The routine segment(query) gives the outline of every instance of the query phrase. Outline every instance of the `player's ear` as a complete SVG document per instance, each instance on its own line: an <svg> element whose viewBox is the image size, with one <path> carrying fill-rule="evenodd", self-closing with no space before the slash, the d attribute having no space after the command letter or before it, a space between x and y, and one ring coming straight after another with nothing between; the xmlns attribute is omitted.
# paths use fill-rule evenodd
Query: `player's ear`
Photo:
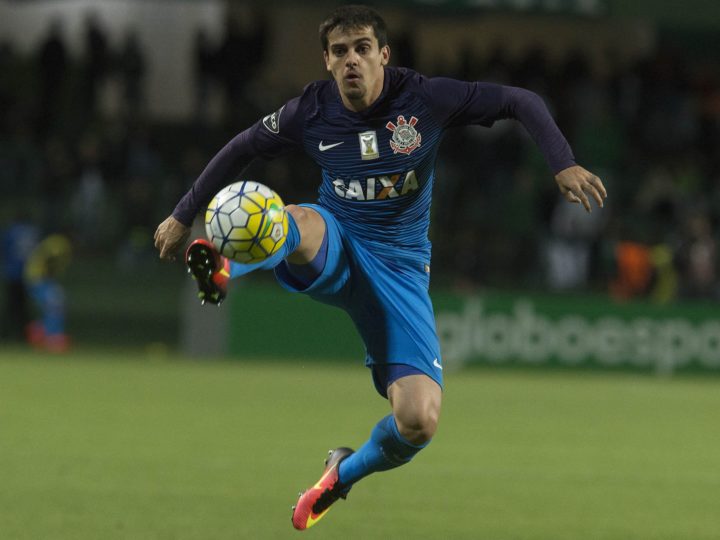
<svg viewBox="0 0 720 540"><path fill-rule="evenodd" d="M390 55L390 49L389 45L384 45L386 46L382 47L380 51L381 55L381 65L384 66L388 64L389 63Z"/></svg>
<svg viewBox="0 0 720 540"><path fill-rule="evenodd" d="M325 62L327 72L331 72L331 67L329 61L329 55L327 50L324 50L323 53L323 58Z"/></svg>

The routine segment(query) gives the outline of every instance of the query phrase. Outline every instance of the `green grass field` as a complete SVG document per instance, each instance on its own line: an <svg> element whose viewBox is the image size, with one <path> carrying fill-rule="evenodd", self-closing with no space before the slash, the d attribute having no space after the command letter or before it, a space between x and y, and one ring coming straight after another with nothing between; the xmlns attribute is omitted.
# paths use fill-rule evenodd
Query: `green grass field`
<svg viewBox="0 0 720 540"><path fill-rule="evenodd" d="M317 480L327 448L340 445L359 446L388 405L375 394L365 368L307 362L190 361L127 353L80 352L68 357L47 357L6 349L0 356L0 539L276 539L306 537L321 539L694 539L720 539L720 382L716 379L659 379L623 374L475 370L448 374L443 414L436 440L407 467L372 476L356 486L347 501L340 501L320 524L303 534L292 530L289 511L298 491Z"/></svg>

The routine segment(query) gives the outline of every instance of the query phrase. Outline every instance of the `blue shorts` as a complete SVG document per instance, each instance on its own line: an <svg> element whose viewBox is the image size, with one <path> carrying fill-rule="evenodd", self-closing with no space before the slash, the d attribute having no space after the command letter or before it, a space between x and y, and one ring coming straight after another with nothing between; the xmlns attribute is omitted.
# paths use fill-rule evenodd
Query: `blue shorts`
<svg viewBox="0 0 720 540"><path fill-rule="evenodd" d="M432 306L428 291L430 275L425 271L426 263L410 256L401 258L396 252L390 257L383 257L381 253L370 250L368 244L345 229L330 212L318 205L301 205L318 211L326 223L327 255L323 271L309 286L302 288L284 263L275 267L275 275L282 286L289 291L304 293L318 301L341 308L350 315L366 347L366 365L371 368L376 365L401 364L430 377L442 387L441 357ZM385 396L386 387L399 376L387 383L387 376L377 378L388 370L374 370L374 379L379 392ZM393 369L390 375L403 372Z"/></svg>
<svg viewBox="0 0 720 540"><path fill-rule="evenodd" d="M411 375L424 374L421 370L412 366L404 364L382 364L376 363L371 366L373 382L378 393L384 398L388 398L388 389L391 384L400 378Z"/></svg>

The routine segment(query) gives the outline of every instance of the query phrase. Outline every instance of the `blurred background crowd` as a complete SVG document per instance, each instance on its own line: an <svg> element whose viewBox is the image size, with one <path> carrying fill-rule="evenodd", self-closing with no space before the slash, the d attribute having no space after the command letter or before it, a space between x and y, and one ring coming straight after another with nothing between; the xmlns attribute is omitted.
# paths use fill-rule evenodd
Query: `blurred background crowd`
<svg viewBox="0 0 720 540"><path fill-rule="evenodd" d="M593 13L528 13L509 8L459 10L459 1L426 17L422 3L396 2L388 10L393 64L410 66L425 74L522 86L542 95L571 144L579 163L601 176L610 193L604 210L589 213L560 199L551 174L523 129L514 122L501 122L491 129L472 127L448 131L439 154L431 235L434 247L434 283L464 289L489 286L538 289L603 291L618 299L645 298L667 303L679 298L718 299L718 226L720 222L720 41L713 29L688 26L682 32L648 18L617 21L610 0ZM71 240L75 260L110 259L118 269L141 269L157 259L151 244L154 230L224 142L301 91L304 83L324 76L316 33L317 24L333 4L318 2L305 19L296 20L293 3L205 2L213 12L184 21L183 46L157 55L162 46L146 31L148 22L125 18L121 25L105 7L133 2L76 2L72 21L57 1L33 4L55 4L33 20L34 35L18 37L18 30L0 33L0 176L4 279L9 283L19 275L8 250L14 240L21 260L38 239L59 232ZM288 202L314 201L319 179L318 167L299 153L271 163L255 162L243 176L272 185ZM158 72L175 68L188 72L186 84L157 91ZM190 2L160 2L164 15L155 24L169 26ZM592 49L583 46L583 31L607 36ZM19 17L20 3L3 1L0 8ZM168 113L175 94L186 97L186 106ZM489 38L483 30L496 22L504 31ZM571 35L559 47L555 38L560 30ZM23 223L24 243L12 238ZM289 27L294 23L303 39L297 42ZM436 31L457 26L457 35ZM529 36L522 30L531 27L538 31Z"/></svg>

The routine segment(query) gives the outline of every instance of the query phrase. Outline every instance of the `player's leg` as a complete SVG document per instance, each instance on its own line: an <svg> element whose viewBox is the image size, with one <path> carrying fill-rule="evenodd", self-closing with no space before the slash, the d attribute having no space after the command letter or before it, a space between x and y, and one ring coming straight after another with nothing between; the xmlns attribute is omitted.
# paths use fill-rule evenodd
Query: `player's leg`
<svg viewBox="0 0 720 540"><path fill-rule="evenodd" d="M46 349L51 352L65 352L69 346L69 339L65 333L65 297L63 289L60 284L50 278L31 284L30 292L41 314L41 319L32 323L28 329L28 340L33 346Z"/></svg>
<svg viewBox="0 0 720 540"><path fill-rule="evenodd" d="M347 294L350 271L347 254L345 250L344 232L340 223L328 212L320 207L302 206L295 214L299 223L305 222L308 242L299 248L281 264L275 268L275 274L280 284L289 291L306 293L318 301L342 307ZM337 466L354 450L344 447L330 451L321 478L299 496L297 503L293 506L292 521L294 528L301 530L309 528L322 518L334 502L346 496L348 490L341 487L337 482Z"/></svg>
<svg viewBox="0 0 720 540"><path fill-rule="evenodd" d="M326 234L326 225L324 220L320 214L314 209L306 206L289 205L285 208L297 228L300 236L300 241L296 248L285 257L288 263L299 266L311 263L316 257L320 249Z"/></svg>
<svg viewBox="0 0 720 540"><path fill-rule="evenodd" d="M49 280L49 287L43 310L43 325L45 329L45 346L48 351L53 352L65 352L69 347L69 339L65 332L65 295L62 286L57 282L53 280Z"/></svg>
<svg viewBox="0 0 720 540"><path fill-rule="evenodd" d="M353 454L343 461L339 468L339 482L345 486L350 486L371 473L388 470L402 465L410 461L417 453L428 445L434 434L437 427L441 407L442 391L437 382L428 376L415 370L414 374L403 376L391 382L387 390L393 413L380 420L371 433L370 439Z"/></svg>
<svg viewBox="0 0 720 540"><path fill-rule="evenodd" d="M442 366L432 307L427 291L429 279L422 260L403 261L398 257L392 257L392 266L369 251L349 233L345 233L343 244L352 263L352 286L344 288L339 299L316 294L319 288L322 293L333 295L332 288L324 286L325 281L322 277L307 291L316 299L341 306L350 314L365 344L376 387L381 395L391 399L393 413L381 419L373 429L369 439L354 453L343 447L333 452L321 479L301 496L293 513L293 525L299 529L307 528L320 520L333 503L346 495L354 483L373 472L383 471L403 465L428 444L435 431L441 403ZM398 264L403 265L404 272L394 271Z"/></svg>
<svg viewBox="0 0 720 540"><path fill-rule="evenodd" d="M296 250L286 257L284 261L276 267L283 275L285 279L300 289L307 289L322 273L327 262L328 244L327 226L322 216L314 208L293 205L289 205L288 209L301 232L301 241Z"/></svg>
<svg viewBox="0 0 720 540"><path fill-rule="evenodd" d="M343 461L339 468L340 483L351 485L371 473L396 467L406 463L429 443L436 429L442 398L442 364L432 305L428 294L429 278L421 259L406 261L403 273L394 272L384 259L365 257L363 264L368 277L368 297L365 302L372 302L369 316L359 313L354 318L367 347L368 356L371 361L374 382L379 393L390 400L392 413L379 421L371 433L370 439L354 454ZM363 252L358 252L356 257L363 257Z"/></svg>
<svg viewBox="0 0 720 540"><path fill-rule="evenodd" d="M389 386L388 393L398 434L402 439L402 443L418 448L424 447L430 442L436 431L439 420L442 398L442 392L438 383L425 374L415 374L398 379Z"/></svg>
<svg viewBox="0 0 720 540"><path fill-rule="evenodd" d="M220 255L210 242L204 239L195 240L188 248L185 259L188 271L197 282L199 291L198 295L203 303L208 302L215 304L220 304L226 295L228 281L246 274L257 269L271 269L277 266L283 259L287 259L291 268L299 275L316 272L317 256L322 247L325 236L325 222L318 212L310 208L289 204L286 208L288 219L288 233L285 242L277 252L267 259L258 263L244 264L231 261Z"/></svg>
<svg viewBox="0 0 720 540"><path fill-rule="evenodd" d="M344 447L331 451L322 476L318 482L308 490L302 493L293 511L292 521L295 528L302 530L310 527L322 518L334 502L341 498L345 498L353 484L371 473L389 470L408 463L417 453L428 445L437 427L442 395L441 388L436 381L411 366L396 363L392 371L396 374L412 373L392 381L387 388L387 393L393 412L379 421L372 431L370 439L355 452Z"/></svg>

